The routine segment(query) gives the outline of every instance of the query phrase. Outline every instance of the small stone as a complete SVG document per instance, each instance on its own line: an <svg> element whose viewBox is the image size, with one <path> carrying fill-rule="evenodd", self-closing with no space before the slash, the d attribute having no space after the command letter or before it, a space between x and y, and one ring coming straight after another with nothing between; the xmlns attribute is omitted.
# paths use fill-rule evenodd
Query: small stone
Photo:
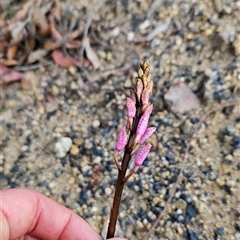
<svg viewBox="0 0 240 240"><path fill-rule="evenodd" d="M74 177L70 177L69 181L68 182L69 185L73 185L75 182L75 178Z"/></svg>
<svg viewBox="0 0 240 240"><path fill-rule="evenodd" d="M224 179L220 178L218 178L217 177L216 182L218 185L218 186L222 187L225 183Z"/></svg>
<svg viewBox="0 0 240 240"><path fill-rule="evenodd" d="M43 115L45 112L45 108L42 106L40 106L37 110L39 114Z"/></svg>
<svg viewBox="0 0 240 240"><path fill-rule="evenodd" d="M132 82L130 78L127 78L124 84L125 89L126 88L130 88L132 86Z"/></svg>
<svg viewBox="0 0 240 240"><path fill-rule="evenodd" d="M93 145L91 141L88 139L86 139L84 145L85 148L88 149L92 149Z"/></svg>
<svg viewBox="0 0 240 240"><path fill-rule="evenodd" d="M71 155L77 155L79 153L79 149L77 145L73 144L70 151Z"/></svg>
<svg viewBox="0 0 240 240"><path fill-rule="evenodd" d="M55 85L53 85L52 88L52 92L53 96L58 96L59 92L59 90L57 86Z"/></svg>
<svg viewBox="0 0 240 240"><path fill-rule="evenodd" d="M81 138L74 138L73 141L73 143L77 145L77 146L81 146L84 142L85 141Z"/></svg>
<svg viewBox="0 0 240 240"><path fill-rule="evenodd" d="M99 120L97 120L97 119L93 121L92 125L94 128L98 128L100 125L101 124Z"/></svg>
<svg viewBox="0 0 240 240"><path fill-rule="evenodd" d="M69 73L73 75L75 75L77 71L77 68L74 66L70 66L68 69Z"/></svg>
<svg viewBox="0 0 240 240"><path fill-rule="evenodd" d="M55 144L55 148L57 157L62 158L66 156L67 152L71 149L72 143L72 139L68 137L61 137L57 143Z"/></svg>
<svg viewBox="0 0 240 240"><path fill-rule="evenodd" d="M127 38L128 41L133 41L135 36L135 33L131 31L129 33L128 31Z"/></svg>
<svg viewBox="0 0 240 240"><path fill-rule="evenodd" d="M109 187L108 186L105 190L106 197L107 196L111 196L112 192L112 189Z"/></svg>
<svg viewBox="0 0 240 240"><path fill-rule="evenodd" d="M32 72L28 72L24 73L24 74L21 81L21 85L24 90L28 90L32 88L34 84L36 78L34 73Z"/></svg>
<svg viewBox="0 0 240 240"><path fill-rule="evenodd" d="M34 166L32 162L27 162L27 169L29 170L33 169L33 165Z"/></svg>

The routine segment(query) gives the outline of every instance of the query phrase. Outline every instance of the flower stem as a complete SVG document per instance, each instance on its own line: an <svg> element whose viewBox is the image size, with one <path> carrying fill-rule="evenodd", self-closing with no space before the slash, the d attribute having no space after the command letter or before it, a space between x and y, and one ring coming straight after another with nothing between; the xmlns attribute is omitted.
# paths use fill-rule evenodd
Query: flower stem
<svg viewBox="0 0 240 240"><path fill-rule="evenodd" d="M114 198L112 207L111 209L110 218L107 235L107 239L112 238L114 237L116 226L118 216L119 208L121 200L122 193L124 186L125 182L123 180L126 174L127 168L128 168L128 164L131 158L131 153L127 152L125 152L123 159L122 165L122 169L118 171L118 176L116 185Z"/></svg>

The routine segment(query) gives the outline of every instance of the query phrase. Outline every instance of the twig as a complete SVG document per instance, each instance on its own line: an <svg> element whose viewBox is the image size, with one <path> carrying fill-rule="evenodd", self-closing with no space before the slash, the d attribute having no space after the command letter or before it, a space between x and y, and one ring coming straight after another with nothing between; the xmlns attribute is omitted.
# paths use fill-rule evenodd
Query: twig
<svg viewBox="0 0 240 240"><path fill-rule="evenodd" d="M85 25L83 36L82 44L80 52L80 60L82 64L83 61L83 56L85 48L85 44L84 43L86 38L88 34L89 29L93 18L95 14L100 8L105 1L106 0L103 0L99 1L97 5L96 5L94 9L87 20L86 24Z"/></svg>
<svg viewBox="0 0 240 240"><path fill-rule="evenodd" d="M149 238L159 223L162 217L165 213L167 210L167 208L173 197L180 182L182 175L182 173L186 163L189 151L190 146L192 141L196 136L196 134L199 128L205 119L212 113L220 110L226 107L232 106L240 104L240 101L235 101L233 102L222 104L221 105L209 110L201 117L192 134L186 146L182 165L180 169L180 171L173 189L169 197L163 210L159 215L157 219L154 223L151 228L148 232L144 237L143 240L149 240Z"/></svg>
<svg viewBox="0 0 240 240"><path fill-rule="evenodd" d="M14 70L19 71L27 71L37 69L41 67L42 66L48 66L53 64L53 62L49 60L41 63L39 63L26 66L17 66L13 68Z"/></svg>

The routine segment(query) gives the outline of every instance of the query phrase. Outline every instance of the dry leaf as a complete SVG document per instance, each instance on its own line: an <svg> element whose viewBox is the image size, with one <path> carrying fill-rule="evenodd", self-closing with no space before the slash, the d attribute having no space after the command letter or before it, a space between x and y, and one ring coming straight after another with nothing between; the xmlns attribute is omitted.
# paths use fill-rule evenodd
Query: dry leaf
<svg viewBox="0 0 240 240"><path fill-rule="evenodd" d="M47 55L48 51L44 49L39 49L35 51L30 53L30 55L28 57L27 63L30 64L40 60L45 56Z"/></svg>
<svg viewBox="0 0 240 240"><path fill-rule="evenodd" d="M83 42L87 57L93 65L95 69L99 68L100 66L100 62L97 55L93 49L92 49L90 45L90 41L89 37L87 37L83 40L85 41Z"/></svg>
<svg viewBox="0 0 240 240"><path fill-rule="evenodd" d="M60 47L61 47L62 43L54 41L55 40L48 40L44 42L44 48L47 50L51 51L56 49Z"/></svg>
<svg viewBox="0 0 240 240"><path fill-rule="evenodd" d="M11 25L12 29L11 33L12 39L15 41L13 42L17 42L21 41L26 34L26 32L24 28L25 28L26 24L26 22L19 22L21 21L18 22L12 26Z"/></svg>
<svg viewBox="0 0 240 240"><path fill-rule="evenodd" d="M59 0L55 0L55 6L52 10L52 14L56 19L60 20L61 18L61 6Z"/></svg>
<svg viewBox="0 0 240 240"><path fill-rule="evenodd" d="M1 64L0 65L0 81L1 85L3 83L8 83L13 81L17 81L21 79L22 77L22 73L19 72L8 68L5 66Z"/></svg>
<svg viewBox="0 0 240 240"><path fill-rule="evenodd" d="M9 47L8 46L7 53L7 59L11 60L15 58L18 48L18 44L14 44L16 45L13 45Z"/></svg>
<svg viewBox="0 0 240 240"><path fill-rule="evenodd" d="M50 15L49 19L50 21L50 27L52 36L58 40L62 40L62 36L60 32L56 29L54 17L53 15Z"/></svg>
<svg viewBox="0 0 240 240"><path fill-rule="evenodd" d="M66 48L71 49L78 48L82 45L81 41L75 40L74 41L68 42L66 44Z"/></svg>
<svg viewBox="0 0 240 240"><path fill-rule="evenodd" d="M165 100L169 103L170 107L170 108L173 112L177 112L182 113L186 112L194 108L196 108L200 106L200 103L198 99L195 95L190 89L184 82L178 82L174 84L173 84L168 91L164 96Z"/></svg>
<svg viewBox="0 0 240 240"><path fill-rule="evenodd" d="M36 27L37 27L39 28L39 32L40 36L45 37L49 35L50 33L50 27L46 17L41 11L40 9L35 9L33 15L33 22L35 23Z"/></svg>
<svg viewBox="0 0 240 240"><path fill-rule="evenodd" d="M26 18L24 17L26 17L31 5L32 5L31 2L26 2L20 10L15 14L14 18L16 21L20 21L24 19Z"/></svg>
<svg viewBox="0 0 240 240"><path fill-rule="evenodd" d="M52 53L52 57L55 63L56 63L60 66L63 67L67 67L74 66L73 62L68 58L70 57L64 56L64 55L60 50L56 50Z"/></svg>
<svg viewBox="0 0 240 240"><path fill-rule="evenodd" d="M69 40L73 40L78 37L79 37L82 32L82 30L76 30L72 32L71 32L67 35L67 39Z"/></svg>
<svg viewBox="0 0 240 240"><path fill-rule="evenodd" d="M19 64L19 62L17 60L13 59L5 59L7 60L2 60L1 63L5 66L15 66Z"/></svg>

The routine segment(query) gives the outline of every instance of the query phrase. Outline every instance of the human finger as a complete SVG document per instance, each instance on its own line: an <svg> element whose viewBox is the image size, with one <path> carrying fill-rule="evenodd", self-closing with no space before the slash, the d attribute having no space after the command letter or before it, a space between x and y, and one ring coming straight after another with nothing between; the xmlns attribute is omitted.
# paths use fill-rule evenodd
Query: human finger
<svg viewBox="0 0 240 240"><path fill-rule="evenodd" d="M80 217L65 207L35 191L27 189L9 189L0 191L0 231L2 235L2 239L5 240L17 239L25 235L29 235L35 238L50 240L59 240L63 239L80 240L102 240L100 236Z"/></svg>

